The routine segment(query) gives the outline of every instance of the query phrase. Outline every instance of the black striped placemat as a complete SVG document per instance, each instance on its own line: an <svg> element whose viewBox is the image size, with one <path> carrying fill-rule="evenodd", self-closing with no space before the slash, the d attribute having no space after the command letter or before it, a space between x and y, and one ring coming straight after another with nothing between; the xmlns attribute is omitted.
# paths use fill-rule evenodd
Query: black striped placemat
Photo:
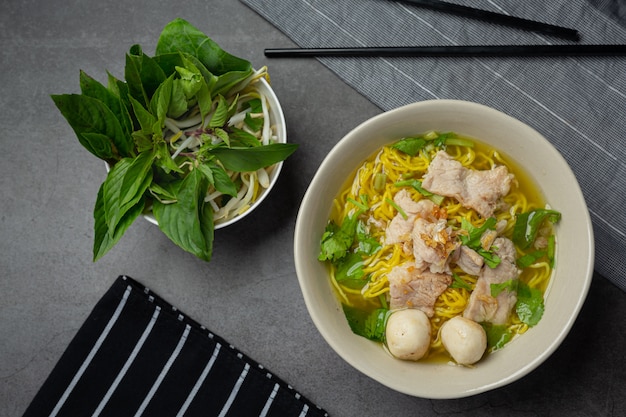
<svg viewBox="0 0 626 417"><path fill-rule="evenodd" d="M292 387L273 373L130 277L120 276L97 304L75 336L25 413L25 417L40 416L240 416L328 416L326 412L300 394Z"/></svg>

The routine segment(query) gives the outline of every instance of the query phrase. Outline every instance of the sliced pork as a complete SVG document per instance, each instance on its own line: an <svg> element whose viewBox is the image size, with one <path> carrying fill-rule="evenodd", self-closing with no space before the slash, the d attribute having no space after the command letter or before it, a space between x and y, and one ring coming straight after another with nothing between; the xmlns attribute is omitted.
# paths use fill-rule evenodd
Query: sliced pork
<svg viewBox="0 0 626 417"><path fill-rule="evenodd" d="M460 267L464 272L470 275L478 276L484 264L484 259L479 253L472 249L468 247L463 245L457 252L458 256L455 260L456 265Z"/></svg>
<svg viewBox="0 0 626 417"><path fill-rule="evenodd" d="M414 224L412 233L413 249L413 254L415 258L415 266L419 269L423 270L428 268L433 273L449 272L448 260L452 252L459 247L460 243L444 218L435 222L431 222L421 218L417 218Z"/></svg>
<svg viewBox="0 0 626 417"><path fill-rule="evenodd" d="M495 268L484 266L481 271L474 290L471 295L467 306L463 313L463 317L479 322L489 322L495 324L505 324L517 300L516 292L506 289L502 290L495 298L491 294L491 284L501 284L519 277L520 272L515 263L516 253L514 245L512 241L503 237L497 237L493 243L494 253L500 257L501 261L499 265Z"/></svg>
<svg viewBox="0 0 626 417"><path fill-rule="evenodd" d="M394 201L403 211L407 216L405 219L399 212L391 221L386 230L386 239L385 243L389 245L399 243L404 243L411 239L411 235L416 217L419 217L434 220L435 216L439 209L433 202L427 199L422 199L418 201L413 200L408 190L402 189L394 197Z"/></svg>
<svg viewBox="0 0 626 417"><path fill-rule="evenodd" d="M429 271L420 271L412 262L410 262L394 267L387 276L390 286L390 309L414 308L421 310L429 317L434 316L434 305L437 299L446 289L452 283L452 276L449 274L433 273Z"/></svg>
<svg viewBox="0 0 626 417"><path fill-rule="evenodd" d="M499 166L489 170L474 170L466 168L459 162L455 160L444 151L439 151L431 162L422 183L423 188L435 194L455 198L464 206L475 210L484 218L491 217L501 198L509 193L511 182L515 178L505 166Z"/></svg>

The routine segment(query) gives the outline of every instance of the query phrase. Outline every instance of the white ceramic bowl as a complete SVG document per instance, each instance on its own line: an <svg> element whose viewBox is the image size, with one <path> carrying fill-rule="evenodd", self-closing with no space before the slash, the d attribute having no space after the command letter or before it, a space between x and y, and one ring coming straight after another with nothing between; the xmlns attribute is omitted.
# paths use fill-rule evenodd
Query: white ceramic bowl
<svg viewBox="0 0 626 417"><path fill-rule="evenodd" d="M305 302L314 323L329 345L346 361L358 370L392 389L414 396L435 399L459 398L473 395L506 385L524 376L541 364L557 349L570 330L585 300L592 277L594 258L593 232L586 204L574 174L559 152L539 133L522 122L491 108L475 103L451 100L435 100L414 103L379 115L364 122L341 139L323 161L304 196L296 222L294 245L295 266ZM475 138L493 146L521 165L531 174L551 206L563 214L556 229L557 237L556 268L545 297L546 310L539 324L497 351L487 356L472 369L443 363L427 363L403 361L391 357L381 345L352 333L331 285L325 265L317 260L320 240L328 219L333 199L349 176L364 160L380 147L406 136L422 133L430 130L449 131Z"/></svg>
<svg viewBox="0 0 626 417"><path fill-rule="evenodd" d="M268 82L263 78L261 78L258 88L268 99L269 113L271 124L275 126L277 141L279 143L287 143L286 125L283 111L277 97ZM242 219L252 212L255 208L259 206L268 195L275 184L282 169L283 163L282 160L275 165L269 176L270 182L269 186L263 190L252 205L244 212L228 220L224 221L216 220L214 227L216 229L220 229L236 222ZM143 218L154 224L158 225L157 221L151 213L146 213Z"/></svg>

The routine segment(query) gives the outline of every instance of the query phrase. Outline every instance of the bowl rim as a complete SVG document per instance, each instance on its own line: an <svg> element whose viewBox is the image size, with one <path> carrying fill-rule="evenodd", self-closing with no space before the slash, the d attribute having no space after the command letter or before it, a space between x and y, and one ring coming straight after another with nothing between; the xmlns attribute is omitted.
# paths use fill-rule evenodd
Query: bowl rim
<svg viewBox="0 0 626 417"><path fill-rule="evenodd" d="M294 259L296 272L306 306L313 323L326 341L339 356L360 372L397 391L410 395L434 399L446 399L466 397L484 392L509 384L526 375L543 363L561 344L571 329L583 305L590 287L593 271L595 250L592 225L588 209L584 201L584 197L574 174L564 158L549 141L538 132L526 124L498 110L478 103L461 100L438 99L412 103L379 114L361 123L341 138L328 153L319 166L304 195L297 215L294 233ZM463 387L458 389L438 392L427 387L423 388L407 387L399 384L389 378L384 378L377 374L372 375L367 369L369 365L357 360L336 340L316 308L320 300L315 298L311 290L311 284L307 282L306 259L311 254L306 252L302 242L311 231L307 227L307 222L312 214L308 208L319 199L318 194L323 188L321 174L338 161L338 154L345 152L358 135L380 121L407 112L416 112L433 106L437 108L450 108L467 110L471 112L485 112L506 122L517 126L547 145L546 150L551 153L550 157L564 170L563 174L573 178L576 186L573 194L581 209L580 215L584 218L584 225L581 230L586 248L585 269L581 273L575 299L570 301L570 315L562 324L552 340L544 344L543 349L538 356L528 363L520 366L508 376L471 387ZM500 351L494 352L490 356L506 352L510 345ZM545 294L546 299L551 296L549 287Z"/></svg>

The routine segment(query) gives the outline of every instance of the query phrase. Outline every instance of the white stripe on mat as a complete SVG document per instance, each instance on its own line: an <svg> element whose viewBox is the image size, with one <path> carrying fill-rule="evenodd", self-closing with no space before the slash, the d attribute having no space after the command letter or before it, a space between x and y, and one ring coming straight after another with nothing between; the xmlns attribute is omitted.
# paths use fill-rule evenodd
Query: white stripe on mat
<svg viewBox="0 0 626 417"><path fill-rule="evenodd" d="M156 306L151 319L134 348L127 360L98 406L92 416L93 417L97 417L102 411L108 402L113 393L116 389L130 367L151 331L158 317L161 310L160 306Z"/></svg>
<svg viewBox="0 0 626 417"><path fill-rule="evenodd" d="M219 417L223 417L227 414L245 379L248 373L250 366L248 363L246 363L243 370L238 379L227 401L220 412Z"/></svg>
<svg viewBox="0 0 626 417"><path fill-rule="evenodd" d="M260 417L265 417L267 414L273 402L273 401L277 394L280 387L278 383L277 382L274 386L273 390L267 400L259 416Z"/></svg>
<svg viewBox="0 0 626 417"><path fill-rule="evenodd" d="M166 363L140 406L135 415L135 417L141 416L144 411L156 392L169 370L182 349L186 341L191 328L191 326L187 324L183 333L170 357Z"/></svg>
<svg viewBox="0 0 626 417"><path fill-rule="evenodd" d="M182 417L197 394L201 386L205 380L214 363L218 356L219 352L221 348L221 344L217 343L215 347L212 355L200 376L177 414L177 417Z"/></svg>
<svg viewBox="0 0 626 417"><path fill-rule="evenodd" d="M55 407L50 414L50 417L56 416L63 405L89 365L96 354L109 333L111 329L119 317L123 309L131 291L132 287L128 285L116 309L106 326L77 372L57 403Z"/></svg>

